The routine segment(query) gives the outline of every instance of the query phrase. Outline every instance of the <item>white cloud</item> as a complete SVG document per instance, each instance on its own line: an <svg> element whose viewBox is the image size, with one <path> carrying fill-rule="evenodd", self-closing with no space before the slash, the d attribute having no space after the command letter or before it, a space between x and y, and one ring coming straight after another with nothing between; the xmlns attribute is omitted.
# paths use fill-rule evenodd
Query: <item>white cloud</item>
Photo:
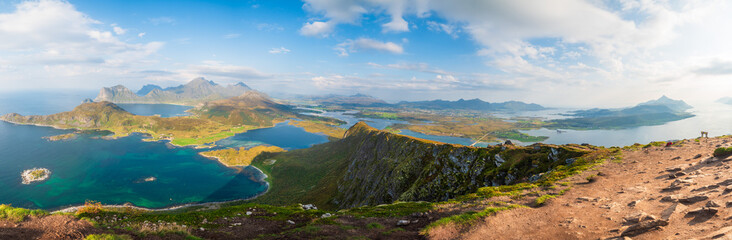
<svg viewBox="0 0 732 240"><path fill-rule="evenodd" d="M355 40L347 40L342 43L338 44L334 49L337 51L339 56L347 56L351 53L356 52L359 50L373 50L395 54L401 54L405 51L402 46L393 42L383 42L372 39L364 38L360 38Z"/></svg>
<svg viewBox="0 0 732 240"><path fill-rule="evenodd" d="M449 73L443 70L431 67L426 63L399 63L383 65L369 62L367 65L377 68L388 69L394 69L401 70L414 71L426 73L432 73L442 75L449 75Z"/></svg>
<svg viewBox="0 0 732 240"><path fill-rule="evenodd" d="M230 33L232 34L227 34L223 36L226 39L231 39L238 38L242 35L241 34L235 33Z"/></svg>
<svg viewBox="0 0 732 240"><path fill-rule="evenodd" d="M167 24L173 24L177 21L174 18L170 17L165 17L165 16L163 17L151 18L147 20L154 25Z"/></svg>
<svg viewBox="0 0 732 240"><path fill-rule="evenodd" d="M324 22L314 21L316 22L307 23L306 22L300 30L300 34L307 36L313 36L326 37L332 32L334 28L335 23L334 25L332 22Z"/></svg>
<svg viewBox="0 0 732 240"><path fill-rule="evenodd" d="M328 28L318 33L333 34L339 24L359 25L381 23L382 32L408 31L408 27L424 21L401 22L413 15L419 18L431 17L425 24L428 29L456 37L458 33L465 33L477 44L477 56L482 57L489 70L498 70L503 79L520 79L526 81L544 82L549 86L582 86L582 90L577 93L614 89L624 93L613 86L632 86L659 94L676 91L682 93L686 91L671 83L691 82L694 76L711 79L722 86L732 86L720 78L728 72L727 64L715 64L708 59L717 59L721 62L727 62L732 54L732 29L724 25L732 21L731 8L729 1L713 0L675 0L657 1L635 0L608 1L588 0L558 0L554 1L534 0L505 1L463 0L446 1L436 0L344 0L340 1L318 0L305 0L305 10L312 15L308 23L319 22L328 23ZM357 50L352 42L346 41L335 48L342 55L347 55ZM530 91L538 84L526 84L525 90ZM666 88L656 87L659 82L665 82ZM722 94L716 88L714 94ZM710 64L699 66L699 62Z"/></svg>
<svg viewBox="0 0 732 240"><path fill-rule="evenodd" d="M287 49L283 47L279 47L281 48L273 48L269 50L269 53L274 54L286 54L290 52L292 50Z"/></svg>
<svg viewBox="0 0 732 240"><path fill-rule="evenodd" d="M0 13L0 51L4 52L3 56L5 60L13 62L15 68L20 75L7 75L0 81L23 80L26 87L31 86L35 83L48 87L61 83L51 83L56 79L64 77L76 77L75 81L82 81L81 76L115 75L124 72L131 67L149 64L153 61L149 58L165 45L161 42L129 43L115 37L126 32L126 30L114 24L112 31L105 30L102 23L76 10L74 6L65 1L55 0L40 0L20 2L12 12Z"/></svg>
<svg viewBox="0 0 732 240"><path fill-rule="evenodd" d="M127 30L120 27L115 24L110 25L113 26L113 31L114 31L116 35L124 35L127 31Z"/></svg>
<svg viewBox="0 0 732 240"><path fill-rule="evenodd" d="M444 32L454 38L458 38L458 35L459 29L454 25L442 23L438 23L434 21L427 21L428 29L432 31L440 32Z"/></svg>
<svg viewBox="0 0 732 240"><path fill-rule="evenodd" d="M147 34L144 32L142 32L138 34L138 37L141 38L145 36Z"/></svg>
<svg viewBox="0 0 732 240"><path fill-rule="evenodd" d="M199 76L203 76L209 78L218 78L227 79L233 81L241 81L249 79L259 79L272 77L271 75L262 72L252 67L235 65L226 64L216 61L203 61L202 64L188 66L184 69L179 71L181 76L176 78L186 80L191 79Z"/></svg>
<svg viewBox="0 0 732 240"><path fill-rule="evenodd" d="M269 23L258 23L260 24L256 24L256 28L261 31L274 32L279 32L284 31L284 27L281 26L277 24Z"/></svg>

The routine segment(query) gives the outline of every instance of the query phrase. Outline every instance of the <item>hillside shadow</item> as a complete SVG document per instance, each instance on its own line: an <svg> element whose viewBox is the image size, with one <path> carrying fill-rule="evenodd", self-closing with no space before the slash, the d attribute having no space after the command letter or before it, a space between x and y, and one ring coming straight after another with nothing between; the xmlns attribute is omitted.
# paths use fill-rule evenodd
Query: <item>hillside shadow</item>
<svg viewBox="0 0 732 240"><path fill-rule="evenodd" d="M218 202L231 200L246 199L257 196L267 190L267 184L264 180L264 175L255 168L251 167L238 168L240 171L236 174L234 178L204 198L201 202ZM245 191L251 193L246 195L241 194Z"/></svg>
<svg viewBox="0 0 732 240"><path fill-rule="evenodd" d="M39 239L42 235L43 234L40 230L24 228L20 227L21 228L16 228L0 227L0 239Z"/></svg>

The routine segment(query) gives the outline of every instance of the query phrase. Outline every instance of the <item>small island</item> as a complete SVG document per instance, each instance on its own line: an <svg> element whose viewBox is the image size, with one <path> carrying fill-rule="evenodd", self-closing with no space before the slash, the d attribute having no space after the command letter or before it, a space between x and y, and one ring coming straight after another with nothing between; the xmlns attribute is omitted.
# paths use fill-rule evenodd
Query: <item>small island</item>
<svg viewBox="0 0 732 240"><path fill-rule="evenodd" d="M32 168L34 169L30 169L23 171L21 175L23 184L29 184L33 182L46 180L50 177L51 171L45 168Z"/></svg>
<svg viewBox="0 0 732 240"><path fill-rule="evenodd" d="M57 141L70 139L76 137L76 133L67 133L69 134L65 134L52 136L42 137L45 139L49 141Z"/></svg>

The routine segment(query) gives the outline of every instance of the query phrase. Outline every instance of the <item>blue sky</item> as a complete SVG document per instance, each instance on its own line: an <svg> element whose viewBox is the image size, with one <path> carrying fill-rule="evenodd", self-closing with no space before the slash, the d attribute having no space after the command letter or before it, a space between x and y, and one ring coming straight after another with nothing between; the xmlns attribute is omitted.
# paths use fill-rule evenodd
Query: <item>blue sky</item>
<svg viewBox="0 0 732 240"><path fill-rule="evenodd" d="M458 0L454 1L418 0L190 1L136 1L48 0L28 1L12 0L0 2L0 82L4 86L0 91L18 91L32 89L91 89L122 84L134 90L148 83L171 87L201 76L222 84L241 82L275 96L290 94L370 94L390 101L407 100L478 98L488 101L522 100L552 106L623 106L665 95L703 104L730 95L732 68L732 47L727 46L732 33L723 23L732 21L726 1L699 1L571 0L543 1L535 0L503 1Z"/></svg>

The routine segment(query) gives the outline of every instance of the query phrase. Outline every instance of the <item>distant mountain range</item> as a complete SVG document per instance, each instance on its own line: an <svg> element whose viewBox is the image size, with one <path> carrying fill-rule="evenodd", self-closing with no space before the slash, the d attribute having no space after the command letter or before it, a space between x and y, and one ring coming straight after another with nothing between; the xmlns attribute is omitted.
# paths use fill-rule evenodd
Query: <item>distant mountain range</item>
<svg viewBox="0 0 732 240"><path fill-rule="evenodd" d="M320 104L325 105L353 106L384 106L389 104L382 100L368 95L362 94L357 94L349 96L330 94L330 95L310 97L310 99Z"/></svg>
<svg viewBox="0 0 732 240"><path fill-rule="evenodd" d="M174 104L193 105L208 101L223 99L242 95L252 89L243 83L238 83L233 85L223 86L207 80L203 78L197 78L184 85L164 89L156 85L146 85L135 93L123 86L119 85L112 87L106 87L101 90L95 101L107 101L117 103L157 103Z"/></svg>
<svg viewBox="0 0 732 240"><path fill-rule="evenodd" d="M380 99L367 95L359 94L349 96L337 95L329 95L309 98L322 105L335 105L349 107L380 107L403 108L412 108L436 110L448 110L452 109L465 110L488 111L533 111L547 109L540 105L531 103L529 104L518 101L511 101L499 103L494 103L486 102L476 98L468 100L461 99L456 101L439 100L423 101L416 101L412 102L404 101L394 104L390 104Z"/></svg>
<svg viewBox="0 0 732 240"><path fill-rule="evenodd" d="M586 110L580 110L572 112L569 116L586 117L624 116L657 113L682 113L689 109L694 108L681 100L674 100L664 96L656 100L652 100L635 105L637 106L618 109L603 109L597 108Z"/></svg>
<svg viewBox="0 0 732 240"><path fill-rule="evenodd" d="M530 103L526 103L518 101L511 101L499 103L494 103L486 102L476 98L468 100L460 99L456 101L437 100L409 102L403 101L395 104L396 107L441 110L457 109L464 110L489 111L533 111L542 110L547 109L541 105Z"/></svg>
<svg viewBox="0 0 732 240"><path fill-rule="evenodd" d="M685 112L693 107L680 100L674 100L662 95L662 98L641 103L633 107L614 109L601 109L597 108L586 110L575 111L566 115L575 117L576 118L552 120L552 127L559 128L590 129L614 129L663 124L667 122L693 117L695 115Z"/></svg>
<svg viewBox="0 0 732 240"><path fill-rule="evenodd" d="M732 105L732 97L726 97L722 98L716 101L720 103Z"/></svg>

